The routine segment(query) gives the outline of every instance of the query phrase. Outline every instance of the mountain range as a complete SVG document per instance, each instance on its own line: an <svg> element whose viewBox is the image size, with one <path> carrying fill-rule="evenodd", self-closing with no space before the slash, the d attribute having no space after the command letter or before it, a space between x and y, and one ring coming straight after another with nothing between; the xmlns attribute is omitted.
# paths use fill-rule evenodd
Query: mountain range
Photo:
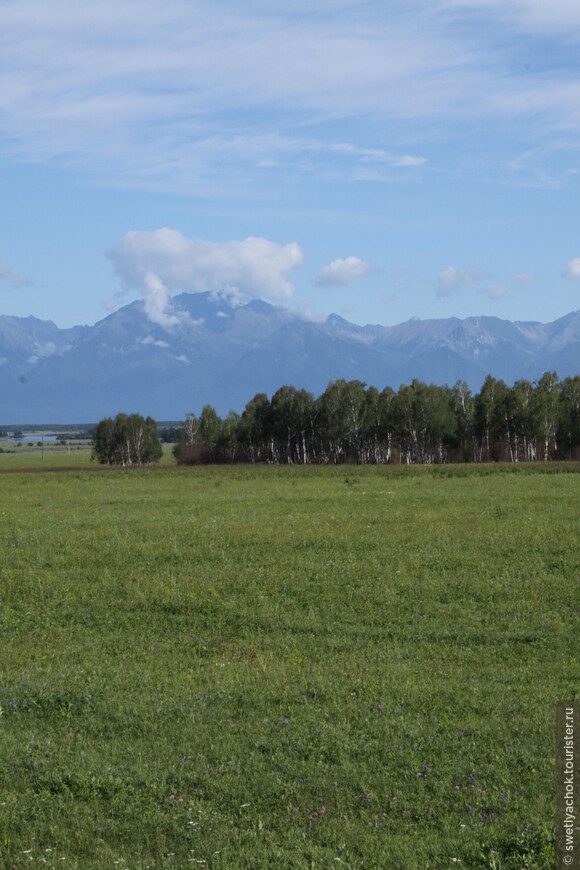
<svg viewBox="0 0 580 870"><path fill-rule="evenodd" d="M51 321L0 315L0 423L91 423L120 411L137 412L165 421L181 420L191 411L199 414L203 405L210 402L222 416L231 408L240 412L257 391L272 395L281 385L290 384L320 394L332 379L360 379L381 389L388 385L396 389L415 378L431 383L451 385L461 379L477 392L488 373L510 384L523 377L532 381L547 371L556 371L561 378L580 373L580 310L548 323L508 321L493 317L452 318L435 320L412 319L396 326L355 325L333 313L322 322L307 320L286 309L256 300L234 308L207 293L176 295L171 304L180 321L169 329L151 321L141 300L128 304L94 325L60 329Z"/></svg>

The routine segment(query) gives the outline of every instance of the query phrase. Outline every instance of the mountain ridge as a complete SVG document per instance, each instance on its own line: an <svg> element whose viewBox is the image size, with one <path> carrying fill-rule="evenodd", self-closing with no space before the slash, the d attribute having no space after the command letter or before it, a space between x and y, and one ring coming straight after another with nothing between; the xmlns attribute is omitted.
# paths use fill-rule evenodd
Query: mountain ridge
<svg viewBox="0 0 580 870"><path fill-rule="evenodd" d="M504 320L491 316L423 320L415 317L394 326L356 325L333 313L322 321L302 319L298 314L258 299L234 308L207 293L183 294L172 298L172 308L180 322L169 330L149 320L142 300L132 302L92 325L60 329L51 321L0 315L0 423L49 421L55 423L93 422L119 411L136 411L165 420L177 420L209 403L223 416L231 408L238 411L259 391L270 395L285 383L320 394L332 379L360 379L381 389L417 379L442 384L463 380L476 392L488 373L509 383L524 378L535 381L545 370L556 371L561 378L580 372L580 310L548 323Z"/></svg>

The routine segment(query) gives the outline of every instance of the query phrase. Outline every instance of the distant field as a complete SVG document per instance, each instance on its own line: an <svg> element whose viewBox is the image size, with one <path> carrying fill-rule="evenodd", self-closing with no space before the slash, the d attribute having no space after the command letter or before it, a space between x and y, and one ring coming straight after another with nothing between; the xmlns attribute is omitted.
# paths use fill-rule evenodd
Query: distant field
<svg viewBox="0 0 580 870"><path fill-rule="evenodd" d="M234 467L0 475L0 564L0 866L19 868L43 861L52 867L361 868L553 868L555 701L575 699L580 681L580 467L566 466L346 467L318 468ZM13 458L0 453L0 469Z"/></svg>
<svg viewBox="0 0 580 870"><path fill-rule="evenodd" d="M98 462L91 460L92 448L91 443L87 441L74 441L65 446L57 442L46 442L42 448L36 440L31 443L19 442L0 445L0 473L3 469L26 468L34 467L40 469L58 467L81 467L86 466L99 467ZM163 456L161 460L161 465L174 465L175 461L172 452L173 444L163 444Z"/></svg>
<svg viewBox="0 0 580 870"><path fill-rule="evenodd" d="M65 445L58 442L45 441L44 445L40 437L32 441L12 441L0 443L0 471L6 467L27 467L31 465L47 466L56 465L83 465L90 462L91 450L91 445L89 441L72 441Z"/></svg>

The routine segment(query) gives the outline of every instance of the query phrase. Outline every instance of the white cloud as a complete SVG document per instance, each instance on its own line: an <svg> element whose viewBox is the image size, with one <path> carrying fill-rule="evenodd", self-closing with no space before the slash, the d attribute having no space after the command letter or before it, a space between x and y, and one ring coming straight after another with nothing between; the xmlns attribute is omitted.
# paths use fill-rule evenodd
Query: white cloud
<svg viewBox="0 0 580 870"><path fill-rule="evenodd" d="M576 257L568 261L565 274L568 279L575 280L580 280L580 257Z"/></svg>
<svg viewBox="0 0 580 870"><path fill-rule="evenodd" d="M414 156L407 155L397 158L393 161L393 165L397 167L413 167L420 166L424 165L427 161L425 157L420 157Z"/></svg>
<svg viewBox="0 0 580 870"><path fill-rule="evenodd" d="M37 342L35 348L36 353L27 359L27 363L34 364L41 359L47 358L53 356L57 351L56 345L52 342L43 343ZM67 352L65 351L71 348L62 348L62 352Z"/></svg>
<svg viewBox="0 0 580 870"><path fill-rule="evenodd" d="M452 266L450 266L439 273L439 284L437 292L438 296L443 297L448 296L455 292L458 292L461 286L461 280L460 273Z"/></svg>
<svg viewBox="0 0 580 870"><path fill-rule="evenodd" d="M332 262L328 265L320 269L315 283L319 286L344 286L359 278L366 276L376 271L375 267L363 261L357 257L351 256L344 259L338 259Z"/></svg>
<svg viewBox="0 0 580 870"><path fill-rule="evenodd" d="M521 273L515 273L511 275L511 279L514 284L519 285L530 283L534 281L536 277L532 274L527 272L523 272Z"/></svg>
<svg viewBox="0 0 580 870"><path fill-rule="evenodd" d="M242 241L216 242L187 238L178 230L163 228L155 231L130 231L107 255L126 289L138 289L143 295L147 315L154 322L169 329L179 322L181 315L172 309L170 295L178 291L194 293L207 292L226 298L231 303L239 303L251 298L264 298L276 301L289 299L294 294L289 275L304 262L303 252L295 242L283 245L262 238L250 237Z"/></svg>
<svg viewBox="0 0 580 870"><path fill-rule="evenodd" d="M330 146L331 151L347 155L353 155L361 158L366 161L377 161L381 162L389 159L387 152L383 149L377 149L363 148L350 143L335 143Z"/></svg>
<svg viewBox="0 0 580 870"><path fill-rule="evenodd" d="M476 269L467 271L459 271L454 266L449 266L440 272L438 278L438 283L437 296L441 297L445 297L459 293L464 290L469 289L473 289L482 281L487 277L487 273L481 270Z"/></svg>
<svg viewBox="0 0 580 870"><path fill-rule="evenodd" d="M33 286L33 282L28 279L27 277L20 273L15 272L8 263L0 263L0 281L4 281L13 286L22 286L29 287Z"/></svg>
<svg viewBox="0 0 580 870"><path fill-rule="evenodd" d="M386 163L396 167L412 167L424 165L427 161L426 157L408 155L400 156L394 156L383 149L364 148L350 143L338 143L330 145L330 150L333 152L355 157L360 158L361 163L365 164L370 163ZM313 150L324 147L322 143L314 142L309 145Z"/></svg>
<svg viewBox="0 0 580 870"><path fill-rule="evenodd" d="M86 170L94 177L128 186L192 189L243 179L239 166L268 171L282 160L286 170L308 171L306 163L295 160L295 153L316 150L320 145L298 133L306 116L324 124L338 118L389 112L408 115L411 103L420 103L419 113L441 101L442 86L432 66L455 67L452 52L430 51L428 59L404 47L418 38L421 28L394 12L387 27L379 27L374 15L358 16L348 6L290 15L278 13L250 1L242 11L230 3L219 9L207 0L200 0L193 9L188 0L140 0L138 16L133 1L88 0L71 8L65 0L54 0L48 16L45 0L21 0L4 9L0 48L7 73L0 73L0 105L5 133L3 152L14 159L55 160ZM323 135L324 151L348 154L353 161L389 159L381 147L334 143L332 135ZM417 89L416 76L428 68L433 75ZM423 90L431 90L431 101L424 101Z"/></svg>
<svg viewBox="0 0 580 870"><path fill-rule="evenodd" d="M459 7L464 7L491 12L501 20L514 23L530 31L537 32L543 36L549 31L557 32L567 29L573 39L575 29L577 41L577 30L580 26L580 7L576 0L550 0L550 4L543 0L452 0Z"/></svg>
<svg viewBox="0 0 580 870"><path fill-rule="evenodd" d="M170 328L179 324L180 318L174 314L168 312L170 295L169 291L157 274L148 270L144 275L141 288L144 294L145 310L149 319L165 328Z"/></svg>
<svg viewBox="0 0 580 870"><path fill-rule="evenodd" d="M155 340L150 334L140 341L142 345L147 346L151 345L162 348L166 348L170 347L169 343L162 340Z"/></svg>
<svg viewBox="0 0 580 870"><path fill-rule="evenodd" d="M504 296L508 292L509 288L507 285L501 284L490 284L483 288L481 292L487 296L491 300L498 300Z"/></svg>
<svg viewBox="0 0 580 870"><path fill-rule="evenodd" d="M298 308L293 312L293 316L296 316L302 320L317 323L323 323L327 317L314 309L314 300L311 298L307 298L300 301Z"/></svg>
<svg viewBox="0 0 580 870"><path fill-rule="evenodd" d="M522 143L580 130L579 87L573 55L552 50L531 72L524 61L539 54L532 32L546 29L564 44L577 42L580 4L575 0L439 0L428 3L351 3L294 4L291 15L280 5L249 0L245 5L184 0L83 0L82 4L63 0L5 0L2 5L0 96L3 132L2 153L14 161L55 162L81 171L97 181L118 186L206 193L213 185L221 192L279 170L294 175L313 171L308 157L314 147L302 131L312 129L338 161L382 162L399 167L421 166L427 158L404 153L434 136L453 140L471 122L512 133L518 124ZM338 121L358 130L358 145L342 144L336 134ZM322 173L325 165L321 151L314 167ZM570 150L577 150L577 137L570 135ZM403 156L392 156L393 142Z"/></svg>

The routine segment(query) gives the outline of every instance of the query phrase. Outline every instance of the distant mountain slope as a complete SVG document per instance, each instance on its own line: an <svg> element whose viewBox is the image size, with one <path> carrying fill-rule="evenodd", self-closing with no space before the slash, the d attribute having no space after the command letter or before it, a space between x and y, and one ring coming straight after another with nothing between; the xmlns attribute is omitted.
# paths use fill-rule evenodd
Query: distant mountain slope
<svg viewBox="0 0 580 870"><path fill-rule="evenodd" d="M414 378L441 384L465 380L475 392L489 373L510 383L520 378L536 379L546 370L555 370L560 377L580 373L580 312L575 312L548 324L506 321L492 317L434 320L413 319L393 327L354 325L334 314L321 323L305 320L290 312L258 300L234 309L207 294L183 294L173 299L173 307L180 315L180 324L169 331L148 320L142 301L127 305L93 326L61 330L53 323L32 318L0 317L0 423L65 422L92 422L122 410L150 414L159 419L178 419L210 402L223 416L231 407L239 411L258 392L272 393L285 383L320 393L333 378L360 379L381 389L388 384L395 389Z"/></svg>
<svg viewBox="0 0 580 870"><path fill-rule="evenodd" d="M15 376L26 372L41 359L68 352L75 344L89 327L75 327L71 329L60 329L51 321L43 321L32 316L23 318L0 316L0 367L12 367Z"/></svg>

